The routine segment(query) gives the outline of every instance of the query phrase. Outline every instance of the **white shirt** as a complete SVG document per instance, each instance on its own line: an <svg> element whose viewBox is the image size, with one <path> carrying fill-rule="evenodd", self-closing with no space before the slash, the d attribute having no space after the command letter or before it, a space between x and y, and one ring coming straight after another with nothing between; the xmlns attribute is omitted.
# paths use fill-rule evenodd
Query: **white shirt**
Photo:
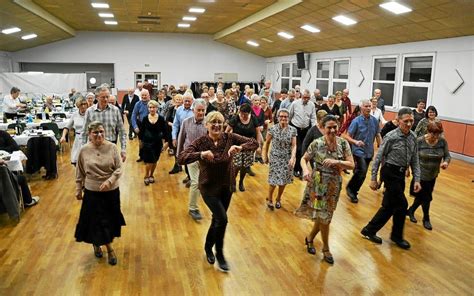
<svg viewBox="0 0 474 296"><path fill-rule="evenodd" d="M140 99L141 97L141 89L140 91L137 87L137 89L135 89L134 94L137 95ZM142 89L143 91L143 88Z"/></svg>
<svg viewBox="0 0 474 296"><path fill-rule="evenodd" d="M382 111L378 108L377 108L374 110L371 109L370 114L376 118L379 122L380 123L383 125L387 122L386 121L383 116Z"/></svg>
<svg viewBox="0 0 474 296"><path fill-rule="evenodd" d="M6 95L4 98L4 103L3 112L5 113L16 114L18 109L17 106L17 104L21 103L18 96L15 100L11 95L10 93L10 95Z"/></svg>

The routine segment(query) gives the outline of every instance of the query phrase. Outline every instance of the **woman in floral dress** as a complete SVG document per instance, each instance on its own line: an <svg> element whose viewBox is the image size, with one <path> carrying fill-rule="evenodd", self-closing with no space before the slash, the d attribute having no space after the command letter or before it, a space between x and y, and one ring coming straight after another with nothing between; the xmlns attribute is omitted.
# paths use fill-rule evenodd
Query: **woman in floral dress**
<svg viewBox="0 0 474 296"><path fill-rule="evenodd" d="M280 109L277 115L279 122L270 128L269 127L263 152L263 159L264 163L269 163L269 178L268 176L269 189L267 201L267 207L271 210L275 208L280 209L281 207L281 197L286 185L292 182L293 169L296 161L296 143L297 129L288 125L289 119L289 111L286 109ZM276 187L278 185L278 194L276 200L275 206L273 204L273 193ZM270 142L272 146L269 159L268 154Z"/></svg>
<svg viewBox="0 0 474 296"><path fill-rule="evenodd" d="M328 242L329 230L329 226L339 198L342 182L341 171L345 169L354 169L354 164L349 143L344 139L336 136L338 128L338 120L335 116L329 115L322 119L322 125L324 128L324 136L317 139L310 144L301 161L304 179L308 182L304 194L310 196L309 200L296 211L297 215L314 221L313 227L310 233L305 239L307 250L311 255L317 253L312 242L320 229L323 243L323 255L326 262L333 264L334 260L330 252ZM315 167L312 171L308 164L312 159L315 163Z"/></svg>

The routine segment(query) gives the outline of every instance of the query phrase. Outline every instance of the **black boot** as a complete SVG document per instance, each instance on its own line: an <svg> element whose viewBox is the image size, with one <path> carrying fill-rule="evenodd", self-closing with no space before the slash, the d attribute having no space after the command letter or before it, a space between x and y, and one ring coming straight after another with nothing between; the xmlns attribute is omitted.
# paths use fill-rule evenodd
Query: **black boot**
<svg viewBox="0 0 474 296"><path fill-rule="evenodd" d="M407 211L407 216L409 216L410 221L414 223L417 223L417 220L415 216L414 215L414 210L413 212L412 208L409 208Z"/></svg>
<svg viewBox="0 0 474 296"><path fill-rule="evenodd" d="M243 180L240 180L239 185L239 190L242 192L246 191L245 190L244 183L243 185Z"/></svg>

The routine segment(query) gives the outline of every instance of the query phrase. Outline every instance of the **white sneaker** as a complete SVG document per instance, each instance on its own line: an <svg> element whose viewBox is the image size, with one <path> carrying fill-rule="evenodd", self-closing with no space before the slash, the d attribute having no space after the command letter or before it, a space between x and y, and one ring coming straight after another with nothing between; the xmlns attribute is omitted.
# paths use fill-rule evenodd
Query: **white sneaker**
<svg viewBox="0 0 474 296"><path fill-rule="evenodd" d="M35 205L39 202L40 198L39 196L34 196L33 198L32 196L32 201L29 203L25 203L25 207L31 207Z"/></svg>

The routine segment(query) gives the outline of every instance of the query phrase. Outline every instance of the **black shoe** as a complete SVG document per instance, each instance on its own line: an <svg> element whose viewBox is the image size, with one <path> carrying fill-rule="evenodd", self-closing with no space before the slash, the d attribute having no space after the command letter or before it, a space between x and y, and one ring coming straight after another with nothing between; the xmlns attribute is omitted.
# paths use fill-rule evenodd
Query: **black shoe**
<svg viewBox="0 0 474 296"><path fill-rule="evenodd" d="M197 209L195 210L189 210L189 212L188 212L190 216L191 216L193 220L197 221L202 219L202 215L201 215L199 210Z"/></svg>
<svg viewBox="0 0 474 296"><path fill-rule="evenodd" d="M236 189L235 185L231 185L230 187L230 191L233 193L237 192L236 191Z"/></svg>
<svg viewBox="0 0 474 296"><path fill-rule="evenodd" d="M206 258L208 263L212 265L214 264L216 259L214 254L212 250L212 248L209 248L205 247Z"/></svg>
<svg viewBox="0 0 474 296"><path fill-rule="evenodd" d="M361 232L362 235L367 239L373 242L378 244L382 244L382 239L374 234L370 234L366 227L364 227Z"/></svg>
<svg viewBox="0 0 474 296"><path fill-rule="evenodd" d="M117 259L114 251L112 250L113 251L108 251L108 263L111 265L116 265L117 263Z"/></svg>
<svg viewBox="0 0 474 296"><path fill-rule="evenodd" d="M301 173L297 171L294 172L294 177L299 178L301 177Z"/></svg>
<svg viewBox="0 0 474 296"><path fill-rule="evenodd" d="M415 216L414 217L414 212L412 210L408 209L407 214L407 216L409 216L410 221L414 223L417 223L417 220Z"/></svg>
<svg viewBox="0 0 474 296"><path fill-rule="evenodd" d="M251 170L250 166L248 169L247 167L247 174L248 174L253 177L253 176L257 175Z"/></svg>
<svg viewBox="0 0 474 296"><path fill-rule="evenodd" d="M100 258L104 257L103 256L103 252L100 246L93 245L94 253L95 257Z"/></svg>
<svg viewBox="0 0 474 296"><path fill-rule="evenodd" d="M352 203L358 203L358 198L356 194L354 194L352 190L348 187L346 187L346 193Z"/></svg>
<svg viewBox="0 0 474 296"><path fill-rule="evenodd" d="M239 182L239 189L242 193L243 191L244 193L245 189L243 182Z"/></svg>
<svg viewBox="0 0 474 296"><path fill-rule="evenodd" d="M137 162L142 162L144 160L140 158L135 161Z"/></svg>
<svg viewBox="0 0 474 296"><path fill-rule="evenodd" d="M410 249L411 246L410 246L409 242L403 239L399 240L396 240L392 238L390 239L399 247L406 250Z"/></svg>
<svg viewBox="0 0 474 296"><path fill-rule="evenodd" d="M307 252L313 255L315 255L316 254L316 250L313 245L313 241L309 241L308 242L307 237L305 237L305 242L307 250Z"/></svg>
<svg viewBox="0 0 474 296"><path fill-rule="evenodd" d="M169 174L176 174L182 171L181 167L177 165L176 164L170 172L169 170Z"/></svg>
<svg viewBox="0 0 474 296"><path fill-rule="evenodd" d="M133 140L134 139L133 136L129 136L129 140Z"/></svg>
<svg viewBox="0 0 474 296"><path fill-rule="evenodd" d="M229 266L226 261L223 255L219 255L221 256L216 256L217 261L218 265L218 269L223 272L229 272L230 270Z"/></svg>
<svg viewBox="0 0 474 296"><path fill-rule="evenodd" d="M334 264L334 259L332 255L329 250L322 250L323 254L323 258L326 262L330 264Z"/></svg>
<svg viewBox="0 0 474 296"><path fill-rule="evenodd" d="M432 230L432 226L429 220L423 220L423 224L424 228L426 228L428 230Z"/></svg>

